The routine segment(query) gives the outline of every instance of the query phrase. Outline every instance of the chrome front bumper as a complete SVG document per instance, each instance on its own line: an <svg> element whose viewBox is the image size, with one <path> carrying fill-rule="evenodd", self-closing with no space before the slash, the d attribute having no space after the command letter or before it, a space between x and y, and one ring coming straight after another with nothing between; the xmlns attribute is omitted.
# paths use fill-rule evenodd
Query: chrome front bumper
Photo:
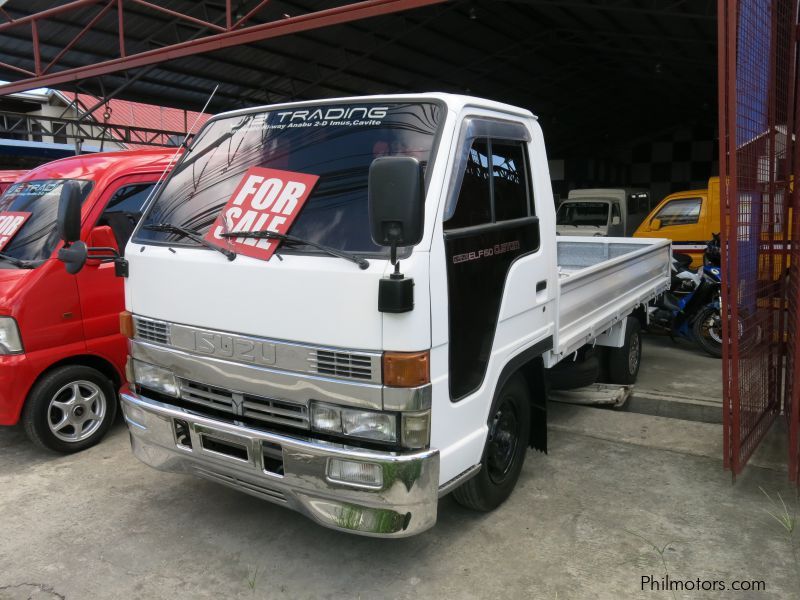
<svg viewBox="0 0 800 600"><path fill-rule="evenodd" d="M141 461L159 470L197 475L298 511L327 527L374 537L404 537L419 533L434 525L437 514L439 468L439 453L435 449L408 454L371 451L319 441L308 441L209 419L134 393L125 387L121 394L121 404L130 433L133 452ZM334 458L376 464L382 469L383 481L379 488L334 482L328 476L328 461ZM192 447L179 444L175 432L174 419L187 423ZM264 457L275 454L276 450L282 455L283 473L279 475L267 469ZM208 440L220 441L237 450L237 456L209 449Z"/></svg>

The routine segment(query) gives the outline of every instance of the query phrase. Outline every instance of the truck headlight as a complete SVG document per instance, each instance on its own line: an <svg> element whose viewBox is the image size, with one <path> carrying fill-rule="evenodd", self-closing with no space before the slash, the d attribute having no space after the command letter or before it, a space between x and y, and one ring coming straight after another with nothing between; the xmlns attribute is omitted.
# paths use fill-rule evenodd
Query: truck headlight
<svg viewBox="0 0 800 600"><path fill-rule="evenodd" d="M426 448L430 442L430 410L417 413L402 413L402 446L409 448Z"/></svg>
<svg viewBox="0 0 800 600"><path fill-rule="evenodd" d="M376 441L391 442L397 441L397 414L342 407L317 402L313 402L312 407L312 425L314 430Z"/></svg>
<svg viewBox="0 0 800 600"><path fill-rule="evenodd" d="M4 316L0 318L0 355L17 354L23 352L22 344L18 326L15 320L12 317Z"/></svg>
<svg viewBox="0 0 800 600"><path fill-rule="evenodd" d="M179 389L174 374L167 369L134 359L133 358L132 363L134 379L136 384L173 397L179 397Z"/></svg>

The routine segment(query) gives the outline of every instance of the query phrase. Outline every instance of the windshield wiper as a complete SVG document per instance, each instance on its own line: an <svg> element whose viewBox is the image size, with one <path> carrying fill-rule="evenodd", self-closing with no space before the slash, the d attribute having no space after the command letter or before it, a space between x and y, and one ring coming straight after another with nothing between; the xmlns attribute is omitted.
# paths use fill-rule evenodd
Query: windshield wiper
<svg viewBox="0 0 800 600"><path fill-rule="evenodd" d="M259 239L278 240L293 246L304 245L313 247L329 255L345 259L358 265L361 270L369 268L369 263L366 259L329 247L319 244L315 242L271 231L256 231L254 232L227 232L220 234L222 237L231 238L238 238L236 237Z"/></svg>
<svg viewBox="0 0 800 600"><path fill-rule="evenodd" d="M9 254L0 253L0 259L5 260L18 267L23 268L33 268L38 261L34 261L21 259L8 255Z"/></svg>
<svg viewBox="0 0 800 600"><path fill-rule="evenodd" d="M179 226L167 223L156 223L152 224L144 225L143 228L152 231L172 233L186 237L206 247L217 251L223 254L230 261L235 260L237 253L229 249L223 248L216 245L203 238L199 232Z"/></svg>

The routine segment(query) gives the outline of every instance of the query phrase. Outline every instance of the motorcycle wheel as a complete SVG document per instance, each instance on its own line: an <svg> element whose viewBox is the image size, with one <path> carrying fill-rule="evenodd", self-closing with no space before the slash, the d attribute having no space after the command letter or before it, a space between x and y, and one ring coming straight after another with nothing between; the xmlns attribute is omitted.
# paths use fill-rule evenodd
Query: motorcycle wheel
<svg viewBox="0 0 800 600"><path fill-rule="evenodd" d="M694 340L701 349L712 356L718 358L722 358L722 323L720 313L718 309L711 307L707 307L702 310L694 321L692 328Z"/></svg>

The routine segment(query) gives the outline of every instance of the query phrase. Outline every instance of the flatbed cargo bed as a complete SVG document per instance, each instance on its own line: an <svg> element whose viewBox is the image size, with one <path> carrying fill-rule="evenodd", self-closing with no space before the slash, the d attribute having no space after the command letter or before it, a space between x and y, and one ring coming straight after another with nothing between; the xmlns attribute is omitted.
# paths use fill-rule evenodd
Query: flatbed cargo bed
<svg viewBox="0 0 800 600"><path fill-rule="evenodd" d="M560 293L558 297L557 327L551 360L552 364L573 353L586 343L591 343L634 311L636 307L648 302L669 288L671 244L669 240L657 239L560 237L557 242Z"/></svg>

